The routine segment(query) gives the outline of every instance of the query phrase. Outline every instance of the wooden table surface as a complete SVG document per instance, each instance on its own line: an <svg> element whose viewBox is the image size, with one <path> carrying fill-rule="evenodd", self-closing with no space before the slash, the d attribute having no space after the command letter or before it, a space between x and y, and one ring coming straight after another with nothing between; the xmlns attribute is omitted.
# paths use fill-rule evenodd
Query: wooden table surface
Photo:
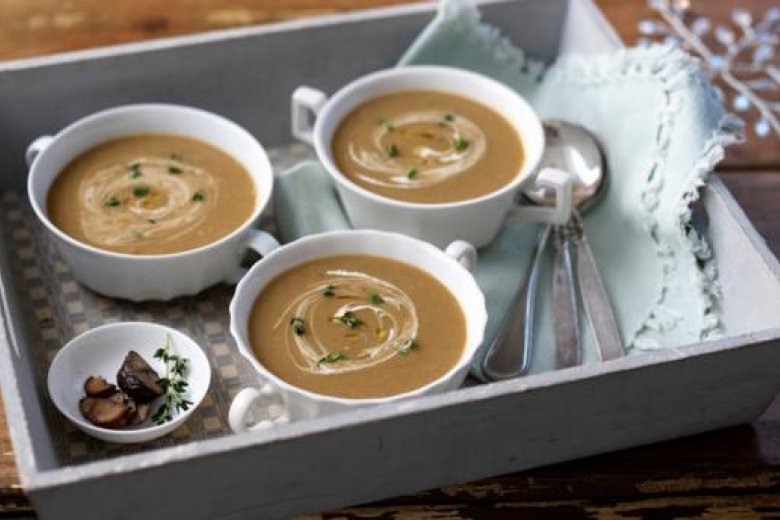
<svg viewBox="0 0 780 520"><path fill-rule="evenodd" d="M577 461L434 490L307 518L414 518L419 519L498 518L743 518L780 517L780 398L753 424ZM342 11L398 3L409 0L168 0L162 2L143 0L0 0L0 61L56 52ZM775 253L780 252L780 216L776 205L780 198L780 141L775 137L762 142L755 139L731 150L721 168L726 182ZM0 414L0 518L23 518L35 516L19 484L4 416ZM637 20L650 15L643 0L596 0L626 42L635 42ZM744 6L758 15L776 2L769 0L711 2L700 0L693 5L724 21L732 6Z"/></svg>

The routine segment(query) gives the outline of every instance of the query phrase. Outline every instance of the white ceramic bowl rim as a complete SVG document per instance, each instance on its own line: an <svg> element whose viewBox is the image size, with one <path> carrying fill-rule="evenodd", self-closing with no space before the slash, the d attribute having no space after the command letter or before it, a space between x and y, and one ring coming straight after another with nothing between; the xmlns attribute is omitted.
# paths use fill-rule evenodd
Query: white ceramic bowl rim
<svg viewBox="0 0 780 520"><path fill-rule="evenodd" d="M365 197L403 208L434 211L446 208L458 208L499 198L508 192L516 190L519 185L527 180L537 168L544 149L544 134L540 120L533 109L523 97L507 86L487 76L464 69L444 66L416 65L381 70L361 77L345 85L332 96L316 120L313 133L317 155L335 180ZM330 142L326 143L323 136L324 124L330 108L342 103L356 92L388 77L409 74L426 74L447 77L460 76L484 83L488 88L502 91L515 99L516 106L534 118L527 123L533 127L532 132L537 133L541 140L541 145L535 150L529 150L522 133L514 123L501 112L496 110L517 132L523 147L524 156L521 168L511 182L489 193L476 197L457 201L438 203L422 203L405 201L391 198L371 191L357 184L342 174L333 162L330 151ZM470 94L447 88L446 78L442 78L440 87L430 89L461 95L467 98L474 98ZM401 92L408 89L397 89ZM483 106L484 103L474 100Z"/></svg>
<svg viewBox="0 0 780 520"><path fill-rule="evenodd" d="M173 253L141 255L117 252L99 248L77 240L61 230L51 222L46 213L40 206L36 197L29 197L33 209L38 218L48 230L75 247L108 257L119 259L129 259L141 262L151 262L162 259L184 258L190 255L216 248L245 232L260 215L269 202L272 190L272 186L267 190L258 190L260 197L256 202L253 214L234 230L214 241L195 248ZM104 120L119 117L126 113L151 110L185 112L195 116L214 119L251 139L257 146L262 161L267 168L272 183L273 179L272 167L263 147L250 133L239 125L224 117L198 108L181 105L148 103L123 105L99 111L79 119L65 127L54 135L54 140L88 125L99 123ZM54 141L36 157L28 170L28 193L33 194L32 186L34 171L40 159L54 143ZM81 153L100 144L95 143L82 148ZM258 183L252 175L253 183ZM227 152L219 148L223 153Z"/></svg>
<svg viewBox="0 0 780 520"><path fill-rule="evenodd" d="M68 408L60 405L58 401L59 397L52 396L47 377L47 391L51 400L60 413L73 422L85 428L110 433L113 437L130 439L141 434L150 435L171 427L171 422L182 422L198 408L208 391L210 383L206 385L207 390L202 398L194 403L185 411L179 411L173 420L159 425L155 424L142 427L138 426L125 429L112 429L93 424L80 415L72 414ZM77 349L79 344L90 336L102 333L108 329L116 327L147 326L154 326L171 333L184 334L174 329L160 324L149 322L117 322L105 324L88 330L69 340L58 352L50 366L54 365L56 359L68 350ZM210 368L207 373L210 377Z"/></svg>
<svg viewBox="0 0 780 520"><path fill-rule="evenodd" d="M418 388L399 394L377 398L345 398L316 393L293 385L280 378L261 365L255 356L250 352L251 346L242 344L246 334L241 331L247 325L237 323L235 308L247 282L261 266L264 259L257 262L239 283L230 304L230 328L233 335L238 341L240 353L247 359L261 376L268 379L275 385L285 390L302 395L315 401L341 404L350 406L383 404L424 394L429 389L448 379L471 362L472 357L483 341L485 326L487 322L487 314L484 296L472 276L471 281L480 299L477 303L480 313L470 315L461 307L468 328L474 327L482 332L475 338L474 345L466 344L459 360L442 376ZM440 256L454 268L465 270L463 266L443 251L429 243L396 233L372 230L341 230L320 233L303 237L289 244L278 248L264 258L267 259L289 253L288 247L300 247L312 242L325 239L337 241L339 236L363 234L376 236L380 235L417 243L428 254ZM294 268L298 263L290 263L286 269ZM437 274L425 271L433 276L442 283ZM253 296L253 301L258 297L259 293ZM415 267L414 262L405 262ZM379 253L374 253L378 256L386 256Z"/></svg>

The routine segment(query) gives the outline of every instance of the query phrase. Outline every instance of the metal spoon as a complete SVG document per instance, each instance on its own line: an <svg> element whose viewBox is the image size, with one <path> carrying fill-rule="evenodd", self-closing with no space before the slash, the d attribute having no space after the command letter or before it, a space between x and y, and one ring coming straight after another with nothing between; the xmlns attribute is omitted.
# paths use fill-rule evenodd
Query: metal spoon
<svg viewBox="0 0 780 520"><path fill-rule="evenodd" d="M602 319L595 336L604 360L615 356L615 338L620 341L616 323L590 249L579 225L579 215L575 213L572 225L574 233L555 230L550 225L540 232L531 261L520 289L502 322L500 329L483 362L483 372L490 380L502 380L524 375L530 368L531 354L534 338L533 310L536 299L537 280L544 249L550 235L557 231L561 255L557 258L559 285L558 300L566 299L571 307L558 334L565 328L569 331L568 350L558 354L559 364L577 362L579 358L579 326L576 309L576 279L574 273L574 265L581 281L583 298L589 318L593 322L606 311L607 316ZM605 192L608 179L602 152L594 136L583 127L560 121L547 121L545 125L546 148L540 167L552 167L571 172L577 176L573 190L574 203L580 213L593 206ZM525 196L538 204L553 204L553 194L544 189L526 190ZM574 234L578 253L576 263L571 258L571 244L563 238ZM619 344L621 356L623 344Z"/></svg>

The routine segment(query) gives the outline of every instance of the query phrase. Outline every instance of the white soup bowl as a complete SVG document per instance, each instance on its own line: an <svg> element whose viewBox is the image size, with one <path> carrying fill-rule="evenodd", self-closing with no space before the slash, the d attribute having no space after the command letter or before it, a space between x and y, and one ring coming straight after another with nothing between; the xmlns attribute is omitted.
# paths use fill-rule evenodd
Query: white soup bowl
<svg viewBox="0 0 780 520"><path fill-rule="evenodd" d="M278 248L256 263L238 285L230 307L230 328L240 352L254 369L258 387L248 387L238 392L231 405L228 421L235 432L264 428L287 421L317 417L456 389L462 384L467 374L472 357L482 342L487 318L484 296L470 272L476 263L476 249L464 241L453 242L443 251L425 242L399 234L366 230L335 231L308 236ZM358 399L329 396L302 389L288 383L265 368L255 356L248 335L248 324L254 302L269 282L296 265L324 257L343 254L372 255L407 263L428 273L448 288L459 304L466 320L466 340L464 349L457 363L446 373L434 381L411 391L383 398ZM246 423L252 405L261 404L275 394L284 402L284 411L273 419L263 420L251 425Z"/></svg>
<svg viewBox="0 0 780 520"><path fill-rule="evenodd" d="M196 108L159 104L143 104L111 108L80 119L53 136L40 137L29 146L26 157L29 166L28 193L33 210L52 238L58 250L78 281L93 290L108 296L133 300L167 300L179 296L195 294L207 287L222 282L235 283L245 271L240 269L239 264L247 247L262 253L276 244L268 235L253 228L270 199L273 188L272 168L265 151L255 138L238 125L220 116ZM75 157L103 142L122 137L148 133L155 134L174 134L198 139L214 146L235 158L249 173L256 187L255 209L242 225L220 239L195 249L169 254L141 255L112 252L83 243L66 234L52 223L47 214L47 196L54 180Z"/></svg>

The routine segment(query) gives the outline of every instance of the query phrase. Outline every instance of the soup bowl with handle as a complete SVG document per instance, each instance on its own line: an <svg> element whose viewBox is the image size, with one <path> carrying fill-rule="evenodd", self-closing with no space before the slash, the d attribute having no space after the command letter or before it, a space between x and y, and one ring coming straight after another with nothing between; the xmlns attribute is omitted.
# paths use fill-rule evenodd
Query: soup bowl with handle
<svg viewBox="0 0 780 520"><path fill-rule="evenodd" d="M273 187L272 169L265 150L252 135L236 124L216 114L190 107L162 104L141 104L111 108L80 119L53 136L41 136L28 147L26 159L29 166L28 195L34 212L49 234L76 279L85 286L104 295L136 301L149 300L167 300L178 296L191 295L220 282L235 283L245 272L239 265L246 250L251 248L263 255L271 245L266 234L254 229L270 199ZM53 224L47 213L47 197L54 180L72 160L95 146L110 140L140 134L170 134L192 138L208 143L231 156L241 164L250 176L256 188L254 208L250 216L233 231L206 245L176 253L143 255L113 252L84 243L68 235Z"/></svg>
<svg viewBox="0 0 780 520"><path fill-rule="evenodd" d="M379 71L362 77L343 87L330 98L320 91L309 87L300 87L292 94L292 133L294 137L314 147L318 158L333 180L340 198L353 227L399 232L428 241L441 247L457 239L463 239L478 247L486 246L494 238L508 212L512 211L519 218L537 222L564 223L570 215L572 177L559 169L547 168L537 171L545 146L544 132L539 118L530 106L518 93L489 77L461 69L437 66L410 66ZM436 203L407 202L378 194L357 184L340 171L335 161L332 143L341 122L359 106L375 98L405 91L438 91L463 97L487 107L503 117L518 135L523 149L523 161L513 178L505 185L487 194L454 202ZM515 205L515 193L534 183L540 187L555 190L557 204L549 208L530 205ZM487 153L501 153L494 150Z"/></svg>
<svg viewBox="0 0 780 520"><path fill-rule="evenodd" d="M465 241L454 241L444 251L423 241L399 234L370 230L335 231L308 236L278 248L256 263L239 283L230 306L230 329L240 352L252 367L256 380L256 386L244 388L235 397L230 407L229 422L235 433L265 428L292 420L311 418L452 390L461 386L468 372L470 361L483 340L487 317L484 297L470 271L476 264L476 249ZM330 256L351 255L371 255L408 264L429 274L449 289L463 313L466 325L466 336L464 348L456 363L442 376L411 391L380 398L343 398L320 394L297 387L274 374L258 361L249 338L249 322L254 303L265 287L284 272L303 263ZM277 411L273 417L250 421L254 406L276 407ZM278 406L280 399L284 406Z"/></svg>

